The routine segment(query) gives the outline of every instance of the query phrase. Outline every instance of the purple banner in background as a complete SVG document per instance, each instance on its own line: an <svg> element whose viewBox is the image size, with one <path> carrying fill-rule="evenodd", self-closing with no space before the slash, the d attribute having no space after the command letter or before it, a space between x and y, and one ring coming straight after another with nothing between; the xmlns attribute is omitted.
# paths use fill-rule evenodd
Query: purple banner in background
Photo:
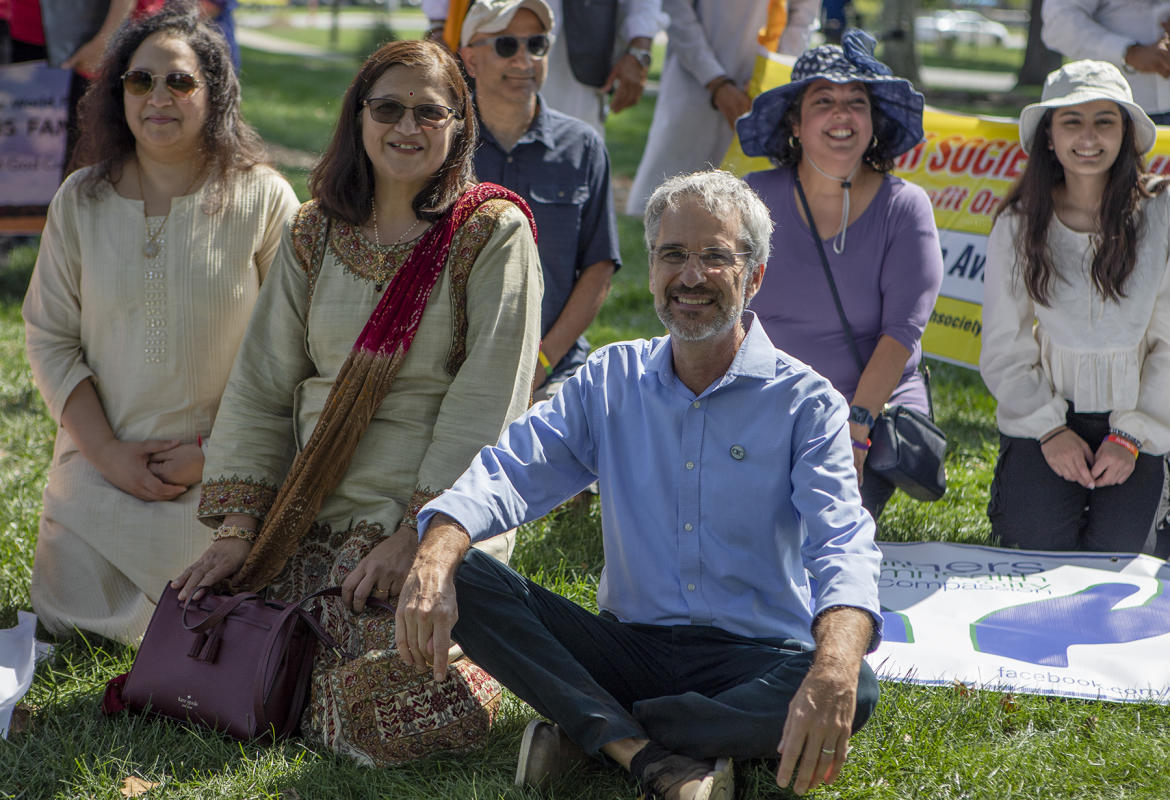
<svg viewBox="0 0 1170 800"><path fill-rule="evenodd" d="M26 62L0 66L0 207L0 213L17 208L25 212L30 208L47 207L61 181L66 138L70 71L48 67L44 62Z"/></svg>

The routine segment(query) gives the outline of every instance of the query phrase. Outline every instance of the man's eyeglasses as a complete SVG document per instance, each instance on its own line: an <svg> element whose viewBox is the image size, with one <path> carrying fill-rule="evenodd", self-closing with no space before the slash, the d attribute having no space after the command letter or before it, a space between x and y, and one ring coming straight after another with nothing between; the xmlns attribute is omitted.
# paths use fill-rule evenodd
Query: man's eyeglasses
<svg viewBox="0 0 1170 800"><path fill-rule="evenodd" d="M495 52L500 58L508 59L516 55L522 41L531 57L536 58L544 57L548 52L551 46L551 37L546 34L537 34L526 37L519 37L512 35L503 35L486 38L476 42L472 42L470 46L493 44Z"/></svg>
<svg viewBox="0 0 1170 800"><path fill-rule="evenodd" d="M176 99L187 99L202 85L201 81L192 74L184 72L172 72L165 75L155 75L145 70L136 69L127 71L120 77L125 91L134 96L144 96L152 92L158 79L163 79L167 89Z"/></svg>
<svg viewBox="0 0 1170 800"><path fill-rule="evenodd" d="M698 256L701 264L704 268L713 270L729 268L736 264L738 258L749 255L751 251L739 252L733 252L724 248L713 247L705 248L700 251L691 251L684 248L667 246L654 250L653 254L661 263L678 267L684 266L692 255Z"/></svg>
<svg viewBox="0 0 1170 800"><path fill-rule="evenodd" d="M451 117L462 120L462 115L455 109L438 104L426 103L413 106L408 106L389 98L367 98L362 102L369 110L372 119L379 123L396 125L408 110L412 111L415 122L421 127L432 128L442 128Z"/></svg>

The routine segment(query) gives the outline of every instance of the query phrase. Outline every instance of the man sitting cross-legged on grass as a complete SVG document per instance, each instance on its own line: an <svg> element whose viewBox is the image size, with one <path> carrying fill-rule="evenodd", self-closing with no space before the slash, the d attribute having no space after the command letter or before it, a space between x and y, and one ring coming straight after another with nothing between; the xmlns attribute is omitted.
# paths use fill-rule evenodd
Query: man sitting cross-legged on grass
<svg viewBox="0 0 1170 800"><path fill-rule="evenodd" d="M745 183L725 172L704 172L670 179L653 194L646 211L650 289L668 337L615 344L596 351L553 399L537 405L506 429L497 446L485 448L452 488L428 504L419 515L421 544L398 605L397 644L405 661L444 675L449 639L553 723L530 723L522 745L517 782L536 784L587 754L604 753L630 771L651 795L669 798L731 798L730 758L780 757L776 781L801 793L838 777L853 733L869 718L878 698L878 686L862 655L881 639L873 520L860 506L845 403L826 380L773 346L752 313L743 309L762 281L772 227L767 210ZM596 479L600 482L605 560L596 616L468 546L540 516Z"/></svg>

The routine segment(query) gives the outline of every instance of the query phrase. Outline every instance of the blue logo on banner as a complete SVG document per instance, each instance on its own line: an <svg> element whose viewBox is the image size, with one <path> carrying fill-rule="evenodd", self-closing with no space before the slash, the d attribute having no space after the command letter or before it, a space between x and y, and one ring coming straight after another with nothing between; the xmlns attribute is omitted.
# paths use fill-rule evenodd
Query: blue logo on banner
<svg viewBox="0 0 1170 800"><path fill-rule="evenodd" d="M1045 599L992 612L971 624L971 639L976 650L1035 664L1058 667L1068 667L1067 650L1069 646L1123 643L1170 634L1170 596L1165 591L1165 584L1159 581L1159 592L1142 606L1114 609L1119 602L1139 591L1139 587L1126 583L1106 583L1093 585L1080 592L1068 596Z"/></svg>

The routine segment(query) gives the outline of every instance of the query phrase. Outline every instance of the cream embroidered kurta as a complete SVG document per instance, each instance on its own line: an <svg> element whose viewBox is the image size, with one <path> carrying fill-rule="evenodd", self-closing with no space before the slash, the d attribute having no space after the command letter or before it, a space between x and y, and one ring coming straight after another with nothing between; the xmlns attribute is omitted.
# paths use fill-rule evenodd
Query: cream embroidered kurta
<svg viewBox="0 0 1170 800"><path fill-rule="evenodd" d="M1092 284L1090 272L1093 250L1090 234L1073 231L1054 217L1048 231L1048 242L1057 271L1047 306L1035 304L1027 294L1016 265L1018 217L1008 212L996 221L989 239L983 310L981 375L997 402L997 424L1002 433L1020 438L1037 438L1063 424L1070 400L1078 412L1110 412L1110 425L1141 440L1143 453L1162 454L1170 449L1170 191L1145 202L1136 262L1119 301L1104 300Z"/></svg>
<svg viewBox="0 0 1170 800"><path fill-rule="evenodd" d="M360 529L364 535L389 535L433 496L451 485L483 445L495 443L504 426L527 408L539 342L542 283L538 256L527 220L513 204L497 199L484 204L454 236L448 261L428 301L409 353L355 451L348 472L323 505L316 524L336 532ZM352 226L335 222L318 272L312 246L323 215L312 202L301 209L281 247L233 369L208 450L200 518L214 526L229 512L265 516L297 450L307 442L338 372L395 270L400 268L414 243L377 248ZM482 243L477 259L468 257Z"/></svg>
<svg viewBox="0 0 1170 800"><path fill-rule="evenodd" d="M97 199L81 191L86 169L69 176L52 201L36 265L23 306L29 359L37 386L58 423L67 400L80 381L91 377L115 436L128 441L179 439L188 443L209 435L235 353L286 223L298 203L290 186L273 169L258 167L235 178L222 212L207 214L203 207L207 189L174 200L159 241L163 247L157 259L142 255L146 234L142 201L125 199L108 186ZM198 484L173 501L143 502L113 487L80 453L66 431L59 428L49 475L31 585L33 609L50 630L61 634L76 626L128 644L139 640L165 584L204 551L210 539L195 518ZM151 217L151 232L163 224L163 217Z"/></svg>

